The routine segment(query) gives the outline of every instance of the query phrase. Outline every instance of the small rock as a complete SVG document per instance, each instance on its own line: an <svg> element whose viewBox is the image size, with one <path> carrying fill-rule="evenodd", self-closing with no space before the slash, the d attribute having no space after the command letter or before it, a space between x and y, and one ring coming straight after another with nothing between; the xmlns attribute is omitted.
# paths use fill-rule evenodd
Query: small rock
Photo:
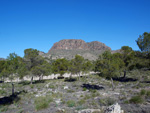
<svg viewBox="0 0 150 113"><path fill-rule="evenodd" d="M68 89L68 86L64 86L64 89Z"/></svg>
<svg viewBox="0 0 150 113"><path fill-rule="evenodd" d="M80 113L90 113L97 112L101 112L101 110L99 109L85 109L77 112Z"/></svg>
<svg viewBox="0 0 150 113"><path fill-rule="evenodd" d="M62 102L60 101L62 100L58 99L54 101L57 103L55 104L60 104Z"/></svg>
<svg viewBox="0 0 150 113"><path fill-rule="evenodd" d="M47 88L49 88L50 83L49 85L49 83L44 86Z"/></svg>
<svg viewBox="0 0 150 113"><path fill-rule="evenodd" d="M123 109L122 111L120 106L117 102L116 104L114 104L110 106L106 109L104 113L124 113Z"/></svg>
<svg viewBox="0 0 150 113"><path fill-rule="evenodd" d="M57 111L62 113L66 111L65 110L60 108L59 107Z"/></svg>

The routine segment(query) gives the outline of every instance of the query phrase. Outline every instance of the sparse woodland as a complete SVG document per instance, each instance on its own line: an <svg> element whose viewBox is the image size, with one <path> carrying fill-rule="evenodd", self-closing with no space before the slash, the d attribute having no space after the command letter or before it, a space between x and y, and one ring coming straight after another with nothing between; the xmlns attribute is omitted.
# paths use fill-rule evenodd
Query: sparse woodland
<svg viewBox="0 0 150 113"><path fill-rule="evenodd" d="M65 58L53 60L49 58L45 58L39 55L39 51L31 48L24 50L24 56L23 58L19 56L15 53L10 53L6 60L0 60L0 112L9 113L29 113L33 112L54 113L71 113L78 112L85 109L100 109L96 112L103 112L106 107L115 103L119 103L125 112L139 112L139 113L143 110L146 113L150 112L150 47L150 33L144 32L136 41L140 51L134 51L131 47L127 46L122 46L119 53L111 53L110 51L106 51L99 55L99 58L95 61L90 61L79 55L76 55L73 59L69 60L65 59ZM49 76L52 74L57 74L61 75L56 79L52 80L44 80L43 77L45 76ZM64 78L63 75L68 72L71 75L67 78ZM30 81L25 81L23 78L26 77L31 77ZM17 82L13 82L18 77L21 81ZM33 77L37 77L40 79L35 81ZM5 82L7 78L11 82ZM90 72L95 72L94 74L90 74ZM72 76L77 74L77 77Z"/></svg>

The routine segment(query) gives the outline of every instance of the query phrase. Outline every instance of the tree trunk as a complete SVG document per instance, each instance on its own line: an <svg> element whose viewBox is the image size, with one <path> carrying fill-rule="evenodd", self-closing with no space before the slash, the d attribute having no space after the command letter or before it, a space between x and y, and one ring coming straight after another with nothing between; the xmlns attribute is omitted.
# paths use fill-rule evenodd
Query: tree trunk
<svg viewBox="0 0 150 113"><path fill-rule="evenodd" d="M12 87L12 95L14 95L14 85L11 81Z"/></svg>
<svg viewBox="0 0 150 113"><path fill-rule="evenodd" d="M41 80L43 80L43 73L41 76Z"/></svg>
<svg viewBox="0 0 150 113"><path fill-rule="evenodd" d="M39 77L39 81L41 81L43 79L43 75L42 73Z"/></svg>
<svg viewBox="0 0 150 113"><path fill-rule="evenodd" d="M33 75L31 78L31 85L33 82Z"/></svg>
<svg viewBox="0 0 150 113"><path fill-rule="evenodd" d="M79 71L79 75L78 79L80 80L80 73Z"/></svg>
<svg viewBox="0 0 150 113"><path fill-rule="evenodd" d="M112 87L113 92L114 91L114 87L113 80L111 77Z"/></svg>
<svg viewBox="0 0 150 113"><path fill-rule="evenodd" d="M72 77L72 72L70 75L70 80Z"/></svg>
<svg viewBox="0 0 150 113"><path fill-rule="evenodd" d="M39 76L39 82L41 80L41 76Z"/></svg>
<svg viewBox="0 0 150 113"><path fill-rule="evenodd" d="M126 76L126 70L124 70L124 74L123 78L127 77Z"/></svg>

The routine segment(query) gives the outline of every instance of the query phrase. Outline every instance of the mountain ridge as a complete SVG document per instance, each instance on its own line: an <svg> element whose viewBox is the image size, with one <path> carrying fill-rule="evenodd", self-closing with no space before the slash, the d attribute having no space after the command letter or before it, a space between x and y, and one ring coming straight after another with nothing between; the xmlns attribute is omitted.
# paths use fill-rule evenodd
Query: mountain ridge
<svg viewBox="0 0 150 113"><path fill-rule="evenodd" d="M102 52L109 50L107 51L112 51L110 47L107 46L103 43L98 41L86 42L84 40L80 39L65 39L61 40L53 44L53 45L48 52L49 53L40 53L42 56L53 59L63 58L70 59L74 58L76 54L83 56L85 59L94 60L96 60L100 54L104 53Z"/></svg>
<svg viewBox="0 0 150 113"><path fill-rule="evenodd" d="M99 50L104 49L111 50L111 48L107 46L103 43L98 41L86 42L84 40L78 39L63 39L65 40L61 40L58 42L54 43L54 44L51 49L50 49L48 53L52 50L80 50L84 49L85 50Z"/></svg>

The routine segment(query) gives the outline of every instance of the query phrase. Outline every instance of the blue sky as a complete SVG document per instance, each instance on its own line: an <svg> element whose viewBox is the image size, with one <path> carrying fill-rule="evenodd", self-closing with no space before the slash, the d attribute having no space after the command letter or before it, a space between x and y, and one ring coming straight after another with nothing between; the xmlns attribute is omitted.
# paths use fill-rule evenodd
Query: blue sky
<svg viewBox="0 0 150 113"><path fill-rule="evenodd" d="M99 41L104 43L108 46L112 48L112 50L120 49L122 46L126 45L131 47L135 50L138 50L135 40L141 35L145 32L150 32L150 10L149 3L150 5L150 0L0 0L0 57L6 58L10 53L15 52L20 56L24 56L24 49L33 48L46 52L51 48L54 43L60 40L65 39L82 39L87 42L94 41Z"/></svg>

